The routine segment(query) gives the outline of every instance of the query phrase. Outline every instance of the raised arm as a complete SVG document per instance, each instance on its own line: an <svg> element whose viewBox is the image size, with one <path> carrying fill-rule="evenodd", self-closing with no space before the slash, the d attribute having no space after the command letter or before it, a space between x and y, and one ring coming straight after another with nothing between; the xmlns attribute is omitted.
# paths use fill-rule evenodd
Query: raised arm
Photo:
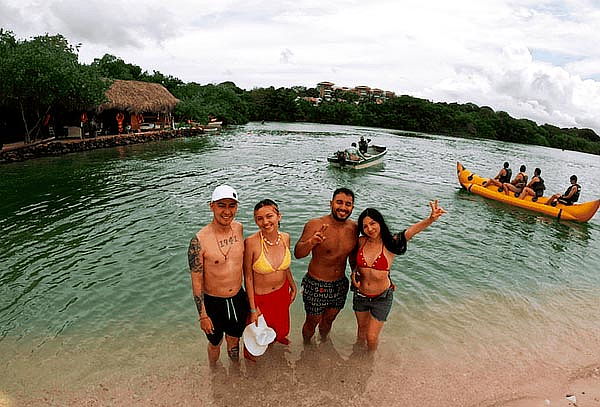
<svg viewBox="0 0 600 407"><path fill-rule="evenodd" d="M429 205L431 209L430 215L426 218L418 222L406 229L405 233L405 237L408 242L411 238L415 235L427 228L444 214L447 213L443 208L439 207L438 200L433 201L429 201Z"/></svg>
<svg viewBox="0 0 600 407"><path fill-rule="evenodd" d="M298 259L306 257L312 250L315 246L323 242L326 238L324 234L329 224L322 224L318 230L317 227L319 226L318 221L312 220L305 225L303 232L294 249L294 256Z"/></svg>
<svg viewBox="0 0 600 407"><path fill-rule="evenodd" d="M205 333L213 333L213 325L211 320L207 315L203 300L204 270L204 251L197 236L194 236L190 242L188 250L188 260L191 276L192 290L193 296L199 316L201 328Z"/></svg>

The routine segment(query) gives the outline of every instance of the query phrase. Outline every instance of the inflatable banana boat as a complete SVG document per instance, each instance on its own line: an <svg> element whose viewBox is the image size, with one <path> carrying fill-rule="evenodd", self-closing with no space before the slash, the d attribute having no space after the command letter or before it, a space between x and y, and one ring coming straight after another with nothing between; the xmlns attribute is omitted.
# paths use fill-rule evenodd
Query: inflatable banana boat
<svg viewBox="0 0 600 407"><path fill-rule="evenodd" d="M457 175L461 186L470 192L487 198L506 203L511 205L549 215L558 219L586 222L592 218L600 206L600 199L579 204L565 205L559 203L555 206L545 205L549 197L539 197L534 203L531 196L521 199L515 197L514 193L509 191L508 195L503 192L499 192L497 186L491 185L486 187L481 184L488 179L479 176L466 169L460 162L457 162Z"/></svg>

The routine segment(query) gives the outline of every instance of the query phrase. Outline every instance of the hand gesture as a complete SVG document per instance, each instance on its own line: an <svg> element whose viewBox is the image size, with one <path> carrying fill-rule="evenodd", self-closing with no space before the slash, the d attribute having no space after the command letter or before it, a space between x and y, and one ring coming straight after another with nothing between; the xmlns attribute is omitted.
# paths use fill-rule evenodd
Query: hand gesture
<svg viewBox="0 0 600 407"><path fill-rule="evenodd" d="M214 327L211 319L207 316L203 317L200 317L200 325L202 330L207 334L212 334L214 331Z"/></svg>
<svg viewBox="0 0 600 407"><path fill-rule="evenodd" d="M325 232L330 224L323 224L320 229L313 234L313 235L309 240L312 246L315 246L320 244L326 239Z"/></svg>
<svg viewBox="0 0 600 407"><path fill-rule="evenodd" d="M443 214L447 213L447 211L442 208L438 205L438 200L428 202L431 209L431 214L430 212L429 219L435 221L440 218Z"/></svg>

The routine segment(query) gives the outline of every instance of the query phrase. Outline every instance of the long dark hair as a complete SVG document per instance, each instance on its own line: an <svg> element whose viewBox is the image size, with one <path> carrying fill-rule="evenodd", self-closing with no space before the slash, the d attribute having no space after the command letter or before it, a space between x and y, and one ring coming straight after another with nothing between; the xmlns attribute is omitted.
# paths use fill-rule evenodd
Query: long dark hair
<svg viewBox="0 0 600 407"><path fill-rule="evenodd" d="M363 224L365 217L369 217L375 221L380 225L380 231L383 243L387 250L395 254L403 254L406 246L402 246L400 243L401 240L399 235L392 235L386 223L382 214L377 210L373 208L367 208L359 215L358 222L358 236L365 235Z"/></svg>

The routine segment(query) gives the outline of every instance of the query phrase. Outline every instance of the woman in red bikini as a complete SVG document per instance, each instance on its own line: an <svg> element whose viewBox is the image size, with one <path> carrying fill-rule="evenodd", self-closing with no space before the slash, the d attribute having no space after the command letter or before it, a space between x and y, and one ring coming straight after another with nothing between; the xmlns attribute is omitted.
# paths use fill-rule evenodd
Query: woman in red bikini
<svg viewBox="0 0 600 407"><path fill-rule="evenodd" d="M268 198L257 203L254 209L254 219L260 231L245 239L244 266L245 284L250 306L250 322L256 323L259 315L263 315L268 326L274 329L277 335L275 340L285 345L289 344L288 336L290 329L289 307L295 298L297 290L290 268L291 261L290 246L290 235L279 231L279 224L281 217L277 204Z"/></svg>
<svg viewBox="0 0 600 407"><path fill-rule="evenodd" d="M390 269L396 255L405 253L407 244L412 237L429 226L446 212L436 200L429 203L431 210L429 217L411 226L402 232L395 235L391 234L380 212L372 208L365 209L360 215L358 221L359 238L356 259L356 268L351 274L354 294L353 305L358 324L357 337L357 344L362 346L366 345L369 351L373 351L377 349L380 334L392 306L394 286L390 278Z"/></svg>

